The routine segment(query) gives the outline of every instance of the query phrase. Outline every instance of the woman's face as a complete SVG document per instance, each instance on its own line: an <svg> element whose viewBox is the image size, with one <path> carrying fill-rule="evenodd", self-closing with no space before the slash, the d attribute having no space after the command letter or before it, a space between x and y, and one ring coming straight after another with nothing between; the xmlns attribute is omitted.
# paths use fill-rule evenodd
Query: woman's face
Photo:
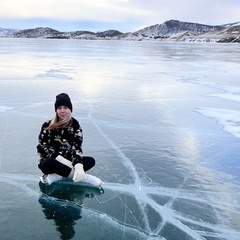
<svg viewBox="0 0 240 240"><path fill-rule="evenodd" d="M60 119L61 120L65 119L70 113L71 112L69 108L65 106L61 106L57 108L57 114Z"/></svg>

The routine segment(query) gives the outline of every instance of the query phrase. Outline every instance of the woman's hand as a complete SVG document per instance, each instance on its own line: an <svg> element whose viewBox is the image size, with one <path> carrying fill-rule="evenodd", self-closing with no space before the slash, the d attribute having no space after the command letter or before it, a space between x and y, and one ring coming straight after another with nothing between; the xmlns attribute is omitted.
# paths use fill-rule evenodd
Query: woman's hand
<svg viewBox="0 0 240 240"><path fill-rule="evenodd" d="M74 171L73 180L75 182L79 182L84 180L85 178L85 173L83 169L83 165L81 163L77 163L74 167Z"/></svg>

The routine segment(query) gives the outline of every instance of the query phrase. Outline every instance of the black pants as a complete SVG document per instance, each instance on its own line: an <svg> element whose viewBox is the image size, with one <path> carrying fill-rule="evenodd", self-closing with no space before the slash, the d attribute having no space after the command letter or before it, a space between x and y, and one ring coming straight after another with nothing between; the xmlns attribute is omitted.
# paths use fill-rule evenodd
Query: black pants
<svg viewBox="0 0 240 240"><path fill-rule="evenodd" d="M48 174L55 173L64 177L68 177L72 169L53 158L47 158L41 163L39 167L43 173L47 175ZM92 168L95 164L95 160L93 157L87 156L83 156L82 158L83 164L83 168L85 172Z"/></svg>

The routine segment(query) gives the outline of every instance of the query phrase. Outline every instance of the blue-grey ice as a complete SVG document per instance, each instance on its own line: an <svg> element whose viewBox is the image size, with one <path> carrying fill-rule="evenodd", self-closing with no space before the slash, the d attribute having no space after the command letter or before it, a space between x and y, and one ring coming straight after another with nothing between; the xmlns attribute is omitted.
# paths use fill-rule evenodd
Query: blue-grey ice
<svg viewBox="0 0 240 240"><path fill-rule="evenodd" d="M240 112L239 58L240 46L233 44L140 42L37 39L10 39L2 38L0 48L0 187L1 191L0 220L0 230L2 239L8 240L15 239L108 239L123 240L127 239L196 240L236 240L240 239ZM97 164L90 172L105 181L105 193L91 198L76 199L76 202L62 200L43 194L38 187L41 171L37 168L38 156L36 152L37 138L42 123L53 117L55 96L63 91L70 95L73 105L73 114L79 121L83 129L84 139L83 154L95 156ZM80 206L76 204L77 200L84 203Z"/></svg>

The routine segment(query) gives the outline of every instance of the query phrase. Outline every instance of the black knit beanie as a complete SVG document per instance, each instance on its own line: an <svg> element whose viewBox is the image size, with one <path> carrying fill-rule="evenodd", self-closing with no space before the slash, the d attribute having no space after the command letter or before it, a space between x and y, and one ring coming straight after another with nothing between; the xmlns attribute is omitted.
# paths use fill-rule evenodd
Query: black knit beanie
<svg viewBox="0 0 240 240"><path fill-rule="evenodd" d="M57 108L61 106L65 106L69 108L71 111L72 113L72 109L73 109L70 97L69 98L68 94L64 93L60 93L62 94L58 94L56 97L55 106L55 113L57 109Z"/></svg>

